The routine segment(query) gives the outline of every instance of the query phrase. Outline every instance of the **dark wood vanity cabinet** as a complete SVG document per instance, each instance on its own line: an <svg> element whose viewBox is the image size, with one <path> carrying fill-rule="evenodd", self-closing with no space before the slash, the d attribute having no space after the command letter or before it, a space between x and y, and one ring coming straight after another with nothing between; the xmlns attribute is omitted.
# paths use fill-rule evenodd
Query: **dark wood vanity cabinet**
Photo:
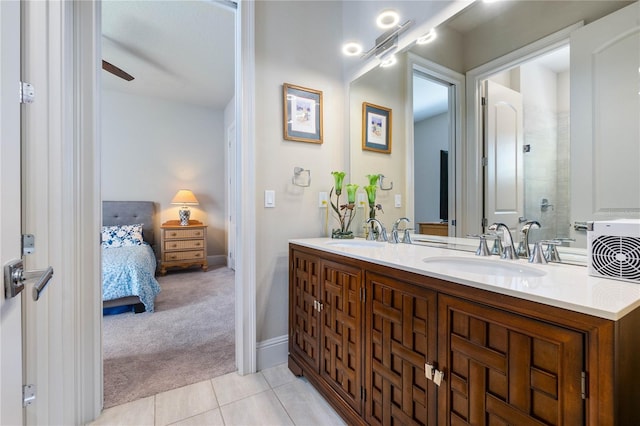
<svg viewBox="0 0 640 426"><path fill-rule="evenodd" d="M635 309L617 322L337 255L290 244L290 318L289 367L297 375L305 375L349 424L394 425L623 425L640 424L640 309ZM444 377L439 386L425 376L425 362L433 365Z"/></svg>
<svg viewBox="0 0 640 426"><path fill-rule="evenodd" d="M299 252L293 252L291 259L290 282L290 317L289 348L291 356L310 380L317 376L321 384L328 391L335 394L355 412L360 414L362 410L362 310L363 285L361 269L355 267L322 259Z"/></svg>
<svg viewBox="0 0 640 426"><path fill-rule="evenodd" d="M581 395L582 373L584 369L584 334L575 331L441 294L438 301L439 309L440 346L439 367L448 373L441 387L440 416L445 424L471 424L546 425L584 424L584 402Z"/></svg>
<svg viewBox="0 0 640 426"><path fill-rule="evenodd" d="M437 293L384 275L366 272L365 335L365 418L367 423L375 425L404 424L424 425L429 424L435 425L436 415L435 405L437 388L425 375L425 361L437 359L436 304Z"/></svg>

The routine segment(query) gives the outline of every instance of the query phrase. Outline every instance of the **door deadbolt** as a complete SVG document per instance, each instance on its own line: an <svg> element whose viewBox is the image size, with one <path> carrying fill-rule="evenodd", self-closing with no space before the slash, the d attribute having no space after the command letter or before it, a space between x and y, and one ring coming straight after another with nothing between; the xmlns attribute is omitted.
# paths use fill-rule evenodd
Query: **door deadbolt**
<svg viewBox="0 0 640 426"><path fill-rule="evenodd" d="M14 260L7 264L4 269L5 298L12 298L18 295L24 289L25 281L30 280L37 279L37 280L34 286L32 296L34 301L38 300L40 295L51 279L53 275L53 268L49 267L45 270L24 271L23 262L22 260Z"/></svg>

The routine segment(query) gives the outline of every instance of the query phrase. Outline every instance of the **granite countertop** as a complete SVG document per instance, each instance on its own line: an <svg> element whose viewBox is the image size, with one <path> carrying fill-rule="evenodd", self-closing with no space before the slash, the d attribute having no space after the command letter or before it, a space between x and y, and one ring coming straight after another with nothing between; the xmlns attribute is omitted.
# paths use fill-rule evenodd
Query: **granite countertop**
<svg viewBox="0 0 640 426"><path fill-rule="evenodd" d="M528 263L526 259L512 260L501 259L497 256L481 257L474 254L468 239L439 237L435 244L395 244L370 242L363 239L341 240L326 238L290 239L290 243L423 275L520 298L611 320L617 320L640 306L640 284L589 276L585 266L551 263L542 265ZM462 268L452 263L461 258L473 267ZM492 269L495 262L496 270Z"/></svg>

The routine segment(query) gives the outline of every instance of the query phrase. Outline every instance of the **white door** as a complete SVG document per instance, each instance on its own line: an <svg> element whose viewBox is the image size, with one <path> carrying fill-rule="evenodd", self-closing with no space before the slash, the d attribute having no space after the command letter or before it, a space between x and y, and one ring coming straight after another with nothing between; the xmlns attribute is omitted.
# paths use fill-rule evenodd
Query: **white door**
<svg viewBox="0 0 640 426"><path fill-rule="evenodd" d="M571 138L571 194L580 194L580 197L571 197L571 208L570 219L572 223L591 220L603 220L619 218L640 218L640 114L640 4L637 2L575 31L571 36L571 121L570 126ZM584 241L586 232L577 232L571 227L576 239Z"/></svg>
<svg viewBox="0 0 640 426"><path fill-rule="evenodd" d="M20 1L0 1L0 194L0 263L3 269L6 264L21 257L21 212L20 181L21 175L20 152L20 107L18 95L18 86L20 78ZM25 292L19 294L15 297L7 298L4 293L5 280L3 272L2 277L2 295L0 299L0 425L23 425L22 390L22 297L26 297Z"/></svg>
<svg viewBox="0 0 640 426"><path fill-rule="evenodd" d="M522 94L491 81L486 81L485 90L486 101L485 132L485 151L486 163L484 175L484 190L485 216L488 225L498 222L506 224L512 231L518 228L519 218L523 216L524 208L523 159L523 133Z"/></svg>

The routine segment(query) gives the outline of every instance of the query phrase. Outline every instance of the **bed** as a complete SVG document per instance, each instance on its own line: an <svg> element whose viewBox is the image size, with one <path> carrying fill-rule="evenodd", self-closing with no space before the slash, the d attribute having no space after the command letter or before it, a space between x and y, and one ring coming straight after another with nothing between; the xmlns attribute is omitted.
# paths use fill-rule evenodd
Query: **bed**
<svg viewBox="0 0 640 426"><path fill-rule="evenodd" d="M132 307L135 313L139 313L144 311L153 312L155 299L160 290L160 286L155 278L156 264L156 247L154 229L155 203L146 201L103 201L103 224L101 236L102 254L103 308L110 309L118 307Z"/></svg>

